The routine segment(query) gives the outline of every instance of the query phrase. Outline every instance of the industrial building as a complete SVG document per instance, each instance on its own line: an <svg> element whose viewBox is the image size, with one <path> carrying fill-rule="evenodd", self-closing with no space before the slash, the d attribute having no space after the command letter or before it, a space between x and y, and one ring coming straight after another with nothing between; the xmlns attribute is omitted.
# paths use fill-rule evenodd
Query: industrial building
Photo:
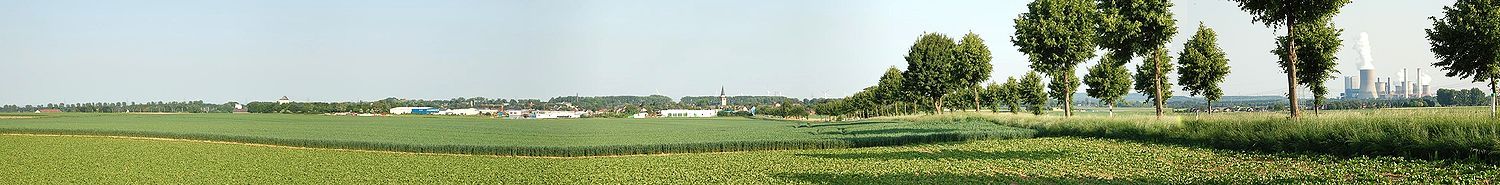
<svg viewBox="0 0 1500 185"><path fill-rule="evenodd" d="M1359 71L1358 79L1352 76L1344 76L1345 90L1340 99L1398 99L1427 97L1432 95L1431 86L1431 77L1420 69L1415 69L1416 73L1408 73L1408 69L1403 69L1392 77L1380 78L1375 76L1376 74L1368 33L1361 33L1355 49L1360 56Z"/></svg>
<svg viewBox="0 0 1500 185"><path fill-rule="evenodd" d="M407 114L426 115L436 113L442 110L430 107L396 107L390 109L388 113L395 114Z"/></svg>

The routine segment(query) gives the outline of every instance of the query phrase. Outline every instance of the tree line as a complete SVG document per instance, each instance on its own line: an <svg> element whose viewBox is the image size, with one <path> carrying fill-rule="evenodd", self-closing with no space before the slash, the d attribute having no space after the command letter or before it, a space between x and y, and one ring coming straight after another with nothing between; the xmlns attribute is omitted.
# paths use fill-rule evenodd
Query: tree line
<svg viewBox="0 0 1500 185"><path fill-rule="evenodd" d="M95 103L74 103L70 104L58 103L51 103L43 105L8 105L0 106L0 112L32 112L44 109L57 109L66 112L118 113L125 112L163 112L186 113L227 113L233 111L235 102L231 102L220 104L212 104L199 101L167 102L156 101L139 103L131 102Z"/></svg>
<svg viewBox="0 0 1500 185"><path fill-rule="evenodd" d="M1212 107L1224 94L1219 86L1230 71L1226 54L1218 45L1218 34L1204 23L1199 23L1197 30L1174 59L1164 47L1178 31L1169 0L1035 0L1027 4L1027 11L1014 19L1015 31L1010 40L1026 58L1030 71L1019 77L1009 77L1002 83L979 84L990 76L990 53L979 35L971 32L956 40L940 33L923 33L911 46L904 58L908 65L903 69L892 66L880 79L879 83L845 98L813 107L821 113L843 116L873 116L922 112L938 113L953 110L987 107L994 111L1025 112L1040 115L1049 103L1060 106L1065 116L1072 116L1073 97L1080 83L1089 85L1086 94L1113 108L1131 90L1147 95L1159 118L1167 108L1166 99L1172 97L1173 82L1166 74L1176 72L1178 77L1175 84L1190 95L1205 98L1203 107ZM1287 77L1286 109L1290 118L1298 118L1304 108L1297 97L1298 89L1305 87L1311 92L1314 112L1329 107L1327 81L1334 78L1339 59L1336 55L1342 47L1342 31L1331 20L1350 0L1230 0L1252 15L1251 22L1286 31L1274 40L1278 47L1269 52L1280 57L1277 63ZM1500 52L1500 0L1461 0L1444 8L1444 18L1430 17L1434 25L1426 32L1439 61L1431 64L1446 71L1445 75L1471 79L1475 82L1489 81L1491 90L1488 101L1470 101L1475 97L1483 97L1483 92L1463 91L1447 91L1443 97L1465 97L1463 101L1423 100L1378 101L1380 105L1430 106L1445 105L1471 105L1475 102L1490 102L1492 115L1496 114L1496 91L1500 91L1500 62L1494 54ZM1078 66L1096 58L1098 62L1089 67L1082 80L1074 76ZM1366 106L1340 100L1336 107ZM1132 70L1127 69L1126 64L1138 58L1141 62Z"/></svg>

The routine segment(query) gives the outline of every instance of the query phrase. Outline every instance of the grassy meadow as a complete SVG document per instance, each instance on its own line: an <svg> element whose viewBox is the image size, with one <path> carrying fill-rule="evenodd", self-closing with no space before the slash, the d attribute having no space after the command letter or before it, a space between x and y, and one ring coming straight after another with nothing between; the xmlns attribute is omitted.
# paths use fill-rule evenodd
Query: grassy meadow
<svg viewBox="0 0 1500 185"><path fill-rule="evenodd" d="M1352 155L1379 155L1500 162L1500 120L1491 119L1487 108L1475 107L1427 108L1323 111L1317 115L1310 112L1299 120L1289 120L1284 113L1244 113L1178 114L1158 119L1151 114L1126 113L1113 117L1090 115L1073 117L1017 115L1004 113L964 112L939 115L902 116L885 118L891 120L937 123L983 121L1003 125L1036 130L1040 136L1064 136L1097 137L1163 142L1230 149L1256 150L1271 152L1310 152Z"/></svg>
<svg viewBox="0 0 1500 185"><path fill-rule="evenodd" d="M1436 184L1492 184L1500 172L1493 166L1384 157L1335 157L1323 155L1284 154L1264 154L1115 140L1066 137L1002 140L984 140L972 142L844 149L762 151L607 157L563 158L434 155L303 149L192 142L83 137L0 135L0 162L0 183L9 184L72 183L84 184L105 183L144 184L176 183L235 184L295 184L336 182L353 184L476 183L529 184L685 184L707 183L740 184L1158 184L1389 183Z"/></svg>
<svg viewBox="0 0 1500 185"><path fill-rule="evenodd" d="M1004 138L1026 138L1033 136L1034 131L980 122L961 122L932 124L892 121L845 122L801 127L799 122L758 120L741 118L620 119L560 119L518 120L475 117L433 116L361 117L275 114L15 114L11 117L31 116L33 118L0 120L0 133L97 135L151 137L238 142L289 146L440 153L540 156L574 156L797 149L841 148Z"/></svg>
<svg viewBox="0 0 1500 185"><path fill-rule="evenodd" d="M859 121L814 123L739 118L506 120L476 117L422 116L375 117L263 114L0 114L0 162L0 184L68 183L252 183L295 184L325 182L369 184L458 183L551 184L702 184L1167 184L1253 184L1316 183L1491 184L1500 179L1494 151L1500 142L1495 123L1481 107L1328 111L1292 122L1279 113L1179 113L1157 120L1148 109L1121 109L1113 118L1095 108L1071 118L968 111L941 114L885 117ZM103 137L128 136L187 140ZM216 143L193 140L239 142Z"/></svg>

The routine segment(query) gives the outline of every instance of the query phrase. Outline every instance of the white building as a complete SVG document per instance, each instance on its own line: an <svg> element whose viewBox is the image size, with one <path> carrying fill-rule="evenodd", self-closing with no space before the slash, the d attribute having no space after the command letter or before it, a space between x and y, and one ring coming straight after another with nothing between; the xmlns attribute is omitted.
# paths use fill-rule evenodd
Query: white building
<svg viewBox="0 0 1500 185"><path fill-rule="evenodd" d="M644 112L640 112L642 113L637 113L631 116L631 118L645 118L649 117L649 114Z"/></svg>
<svg viewBox="0 0 1500 185"><path fill-rule="evenodd" d="M471 108L468 108L464 109L452 109L439 111L434 115L478 115L481 113L479 109Z"/></svg>
<svg viewBox="0 0 1500 185"><path fill-rule="evenodd" d="M288 96L284 96L277 100L278 105L279 104L282 104L290 103L294 102L287 97Z"/></svg>
<svg viewBox="0 0 1500 185"><path fill-rule="evenodd" d="M661 110L659 115L662 117L716 117L719 110L695 110L673 109L669 110Z"/></svg>
<svg viewBox="0 0 1500 185"><path fill-rule="evenodd" d="M580 118L586 115L588 112L578 111L536 111L532 113L534 117L532 118L541 119L568 118Z"/></svg>
<svg viewBox="0 0 1500 185"><path fill-rule="evenodd" d="M412 114L414 109L419 109L423 110L432 109L432 107L397 107L389 109L389 113L394 114Z"/></svg>

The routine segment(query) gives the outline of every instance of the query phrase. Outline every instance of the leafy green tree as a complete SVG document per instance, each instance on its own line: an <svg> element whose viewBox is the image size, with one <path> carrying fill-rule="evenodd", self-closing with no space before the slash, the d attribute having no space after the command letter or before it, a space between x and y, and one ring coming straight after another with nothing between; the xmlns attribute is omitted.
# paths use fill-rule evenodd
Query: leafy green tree
<svg viewBox="0 0 1500 185"><path fill-rule="evenodd" d="M1293 62L1282 61L1278 64L1285 70L1290 70L1289 65L1296 64L1296 78L1300 80L1298 83L1307 87L1311 90L1314 96L1314 114L1321 110L1325 102L1328 90L1325 84L1327 80L1335 78L1333 74L1338 73L1337 66L1337 53L1342 46L1342 40L1339 38L1343 29L1337 29L1325 19L1320 21L1297 25L1295 33L1289 41L1287 36L1278 37L1278 44L1283 45L1290 41L1296 42L1299 46L1294 54L1299 61ZM1271 52L1281 57L1289 55L1284 48L1278 47Z"/></svg>
<svg viewBox="0 0 1500 185"><path fill-rule="evenodd" d="M1489 81L1491 94L1489 99L1492 117L1500 117L1496 110L1496 102L1500 100L1495 97L1494 93L1500 93L1500 86L1497 86L1497 80L1500 80L1500 0L1458 0L1454 5L1444 7L1444 17L1440 19L1435 17L1429 17L1433 22L1433 28L1426 29L1427 37L1430 42L1431 50L1439 60L1431 65L1442 68L1446 72L1444 76L1453 77L1467 78L1475 82Z"/></svg>
<svg viewBox="0 0 1500 185"><path fill-rule="evenodd" d="M1100 47L1119 55L1148 57L1165 54L1164 45L1177 33L1176 20L1172 18L1173 14L1170 9L1173 5L1169 0L1098 0L1098 7L1101 13L1098 29L1100 33ZM1166 97L1152 97L1158 119L1162 116ZM1154 74L1164 75L1168 73L1162 70L1171 70L1160 66L1144 66ZM1151 78L1147 83L1165 83L1165 75ZM1165 89L1152 89L1153 93L1145 94L1164 95L1163 91L1171 91ZM1164 87L1166 86L1148 85L1148 87ZM1137 87L1143 81L1137 81Z"/></svg>
<svg viewBox="0 0 1500 185"><path fill-rule="evenodd" d="M1019 51L1028 55L1031 69L1055 77L1053 84L1073 85L1053 87L1055 94L1061 95L1057 99L1063 102L1065 116L1072 116L1071 104L1073 91L1075 92L1079 83L1074 75L1077 65L1093 57L1097 45L1096 26L1098 15L1095 2L1087 0L1035 0L1028 4L1028 12L1022 14L1014 20L1016 30L1012 41Z"/></svg>
<svg viewBox="0 0 1500 185"><path fill-rule="evenodd" d="M1126 94L1129 93L1131 86L1131 78L1130 73L1124 65L1130 60L1129 55L1106 54L1101 59L1098 65L1091 66L1088 70L1088 74L1084 76L1083 82L1090 87L1086 90L1087 95L1100 99L1100 103L1104 103L1109 106L1110 116L1113 116L1113 110L1117 102L1121 101Z"/></svg>
<svg viewBox="0 0 1500 185"><path fill-rule="evenodd" d="M936 33L927 33L922 36L910 49L905 59L908 63L907 71L903 73L903 89L930 100L933 105L934 113L942 113L943 97L951 92L964 86L965 82L962 76L954 72L958 62L954 52L957 47L952 38Z"/></svg>
<svg viewBox="0 0 1500 185"><path fill-rule="evenodd" d="M944 96L944 106L949 108L955 111L957 111L974 108L975 105L972 98L974 96L975 88L983 88L977 85L975 86L969 86L960 88L953 91L948 95Z"/></svg>
<svg viewBox="0 0 1500 185"><path fill-rule="evenodd" d="M1021 85L1015 77L1011 77L1000 87L999 97L1000 101L1007 106L1009 111L1014 114L1019 114L1021 106L1022 98L1022 89Z"/></svg>
<svg viewBox="0 0 1500 185"><path fill-rule="evenodd" d="M1339 13L1340 8L1352 1L1350 0L1230 0L1238 3L1241 9L1253 15L1252 22L1262 23L1268 27L1285 27L1289 37L1296 37L1295 25L1306 23L1315 23L1330 18ZM1288 98L1290 105L1289 116L1295 119L1301 116L1296 93L1298 82L1297 72L1298 52L1291 53L1283 61L1293 62L1285 69L1288 79ZM1282 47L1295 51L1298 44L1294 38L1291 42L1285 42Z"/></svg>
<svg viewBox="0 0 1500 185"><path fill-rule="evenodd" d="M1189 41L1184 44L1184 50L1179 53L1178 63L1179 67L1178 72L1179 77L1178 84L1182 85L1184 90L1193 95L1203 96L1206 100L1208 113L1212 114L1212 104L1224 95L1219 86L1230 72L1226 55L1217 44L1217 35L1215 31L1200 22L1199 29Z"/></svg>
<svg viewBox="0 0 1500 185"><path fill-rule="evenodd" d="M1034 71L1032 72L1028 72L1017 85L1020 90L1018 94L1021 102L1026 106L1028 111L1035 115L1043 115L1042 111L1045 106L1048 99L1048 95L1045 91L1045 86L1041 81L1041 77Z"/></svg>
<svg viewBox="0 0 1500 185"><path fill-rule="evenodd" d="M885 105L893 105L898 102L905 101L911 96L906 91L902 91L902 71L895 66L891 66L884 74L879 81L874 95L877 102L880 102Z"/></svg>
<svg viewBox="0 0 1500 185"><path fill-rule="evenodd" d="M1154 56L1148 57L1136 68L1134 88L1138 93L1146 94L1149 101L1155 103L1157 112L1159 113L1163 112L1163 102L1172 96L1171 83L1163 83L1168 80L1164 73L1171 73L1173 69L1170 56L1166 54L1168 52L1157 52ZM1156 73L1158 71L1163 73Z"/></svg>
<svg viewBox="0 0 1500 185"><path fill-rule="evenodd" d="M961 40L958 46L958 51L957 55L958 63L954 64L956 74L959 76L963 86L977 86L984 81L989 79L993 67L991 63L992 57L990 50L985 44L983 39L976 33L968 32ZM982 88L970 88L971 92L969 93L973 99L975 111L978 111L981 106L980 97Z"/></svg>
<svg viewBox="0 0 1500 185"><path fill-rule="evenodd" d="M996 83L992 81L987 85L983 88L983 92L981 98L982 102L980 102L990 108L991 112L998 112L1001 108L1003 102L1002 97L1006 90L1004 89L1005 87L1000 84Z"/></svg>

